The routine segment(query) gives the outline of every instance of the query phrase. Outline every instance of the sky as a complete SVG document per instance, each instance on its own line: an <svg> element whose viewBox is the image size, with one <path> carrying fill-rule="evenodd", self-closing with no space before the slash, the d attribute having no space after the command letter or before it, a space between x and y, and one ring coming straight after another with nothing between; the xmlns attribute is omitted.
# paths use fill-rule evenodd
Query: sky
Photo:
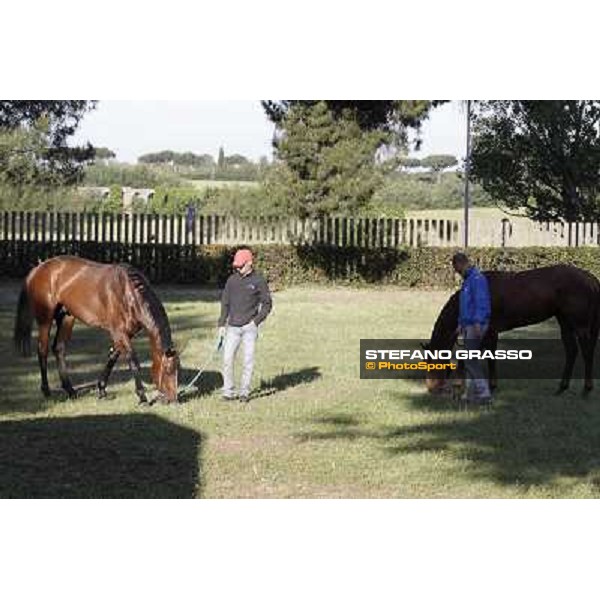
<svg viewBox="0 0 600 600"><path fill-rule="evenodd" d="M140 155L161 150L188 151L198 154L208 153L217 158L219 147L223 146L226 155L239 153L257 161L262 156L272 157L271 141L273 134L273 125L267 119L259 101L133 101L100 101L96 110L86 115L71 142L77 144L88 141L99 148L105 146L116 152L118 161L135 162ZM422 130L423 143L419 152L410 152L415 156L421 157L431 154L452 154L460 158L464 156L465 144L465 111L461 102L453 101L434 110Z"/></svg>

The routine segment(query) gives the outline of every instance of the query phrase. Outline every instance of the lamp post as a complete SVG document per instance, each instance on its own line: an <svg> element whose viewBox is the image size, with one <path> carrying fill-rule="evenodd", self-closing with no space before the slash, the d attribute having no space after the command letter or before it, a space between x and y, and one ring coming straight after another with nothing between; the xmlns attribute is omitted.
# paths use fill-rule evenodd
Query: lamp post
<svg viewBox="0 0 600 600"><path fill-rule="evenodd" d="M471 150L471 101L467 99L467 116L466 139L465 180L464 203L464 238L463 243L465 250L468 246L469 238L469 213L470 199L469 180L470 172Z"/></svg>

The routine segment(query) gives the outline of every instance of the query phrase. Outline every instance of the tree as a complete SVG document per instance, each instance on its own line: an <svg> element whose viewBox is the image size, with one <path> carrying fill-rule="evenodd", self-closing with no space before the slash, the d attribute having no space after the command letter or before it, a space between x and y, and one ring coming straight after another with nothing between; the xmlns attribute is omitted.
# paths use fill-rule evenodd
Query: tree
<svg viewBox="0 0 600 600"><path fill-rule="evenodd" d="M307 101L287 100L267 100L262 102L263 107L269 119L280 128L290 110L299 106L309 108L323 101L335 117L354 118L362 131L382 131L393 135L393 138L386 138L388 142L393 141L394 145L403 146L408 142L407 130L410 128L418 131L420 127L432 108L444 103L444 101L410 100L383 100L367 101L345 100L311 100ZM418 148L421 140L417 134L414 145Z"/></svg>
<svg viewBox="0 0 600 600"><path fill-rule="evenodd" d="M431 170L437 175L437 182L440 183L441 179L441 174L444 169L454 166L458 164L457 158L455 156L447 154L440 154L438 155L430 155L424 158L420 161L422 166Z"/></svg>
<svg viewBox="0 0 600 600"><path fill-rule="evenodd" d="M48 124L46 119L42 119L32 127L19 127L9 130L0 130L0 180L4 185L22 188L29 186L56 187L75 181L79 165L56 158L49 148Z"/></svg>
<svg viewBox="0 0 600 600"><path fill-rule="evenodd" d="M219 150L217 164L218 169L222 170L225 164L225 156L223 147L220 147Z"/></svg>
<svg viewBox="0 0 600 600"><path fill-rule="evenodd" d="M240 154L235 154L224 157L223 164L224 167L231 166L244 166L249 164L252 162L247 158Z"/></svg>
<svg viewBox="0 0 600 600"><path fill-rule="evenodd" d="M176 153L170 150L165 150L159 152L149 153L142 155L138 157L138 162L146 164L168 164L175 161Z"/></svg>
<svg viewBox="0 0 600 600"><path fill-rule="evenodd" d="M400 159L400 164L402 167L409 168L413 168L420 167L421 165L421 160L417 158L411 157L404 157Z"/></svg>
<svg viewBox="0 0 600 600"><path fill-rule="evenodd" d="M338 212L354 214L369 203L375 191L381 184L385 170L395 161L381 162L376 159L377 150L386 140L388 134L380 130L363 131L350 111L336 116L324 101L313 104L295 104L287 113L281 124L281 135L276 146L276 157L279 162L269 173L266 183L267 190L278 210L286 210L301 217L325 215Z"/></svg>
<svg viewBox="0 0 600 600"><path fill-rule="evenodd" d="M83 172L83 166L94 159L94 149L89 143L82 147L68 147L68 138L74 134L84 115L95 108L97 103L93 101L69 100L71 101L0 101L0 130L4 131L10 139L11 133L15 133L14 142L19 136L22 142L31 131L29 150L27 154L36 168L29 171L29 176L40 175L42 185L67 185L75 183L81 179ZM22 185L21 181L5 174L4 179L7 184ZM31 153L35 145L36 151ZM9 172L15 174L14 170Z"/></svg>
<svg viewBox="0 0 600 600"><path fill-rule="evenodd" d="M600 180L600 100L577 101L557 100L553 101L492 101L477 103L474 108L473 123L473 147L471 167L471 177L480 183L495 201L513 209L522 209L534 220L597 220L600 216L599 190Z"/></svg>
<svg viewBox="0 0 600 600"><path fill-rule="evenodd" d="M94 158L97 160L101 160L105 161L113 159L117 156L113 151L106 147L95 147L94 150Z"/></svg>

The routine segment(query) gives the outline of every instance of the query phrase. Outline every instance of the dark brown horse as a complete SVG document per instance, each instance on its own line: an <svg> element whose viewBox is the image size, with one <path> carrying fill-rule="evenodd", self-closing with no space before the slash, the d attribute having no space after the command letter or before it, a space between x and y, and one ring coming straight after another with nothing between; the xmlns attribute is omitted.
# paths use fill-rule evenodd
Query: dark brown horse
<svg viewBox="0 0 600 600"><path fill-rule="evenodd" d="M579 345L584 359L584 392L589 392L593 386L592 370L594 354L600 326L600 283L596 277L588 272L570 265L558 265L519 272L504 272L490 271L484 273L489 283L492 306L490 326L483 341L483 348L496 350L498 337L501 332L542 322L553 317L558 321L565 351L566 359L558 393L567 389L571 379ZM426 346L431 349L450 349L456 344L459 307L459 292L455 292L443 308L434 326L430 343ZM429 375L426 380L428 391L435 392L444 387L446 382L439 376ZM490 386L494 388L496 383L494 362L490 360Z"/></svg>
<svg viewBox="0 0 600 600"><path fill-rule="evenodd" d="M143 329L149 335L152 357L152 380L161 394L169 403L177 400L178 357L172 346L169 322L163 306L142 273L128 265L106 265L71 256L60 256L48 260L35 267L27 276L19 297L13 341L24 356L30 355L32 326L34 318L38 325L38 357L41 374L41 390L47 397L50 393L47 375L47 361L50 331L54 320L57 326L52 348L57 360L62 387L71 398L77 395L68 376L65 356L66 344L70 338L76 319L90 326L107 330L112 340L108 361L98 381L98 395L104 397L109 376L120 355L124 355L135 378L136 392L141 402L147 401L141 377L139 361L132 345L132 338Z"/></svg>

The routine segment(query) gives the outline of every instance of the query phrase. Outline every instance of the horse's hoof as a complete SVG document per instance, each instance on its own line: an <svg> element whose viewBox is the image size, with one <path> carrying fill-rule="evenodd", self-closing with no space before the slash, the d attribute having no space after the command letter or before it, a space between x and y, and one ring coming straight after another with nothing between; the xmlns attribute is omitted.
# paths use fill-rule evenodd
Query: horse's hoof
<svg viewBox="0 0 600 600"><path fill-rule="evenodd" d="M107 397L107 393L105 389L98 389L97 393L98 399L106 399Z"/></svg>
<svg viewBox="0 0 600 600"><path fill-rule="evenodd" d="M43 395L47 398L51 396L51 392L49 388L46 388L42 387L41 390Z"/></svg>
<svg viewBox="0 0 600 600"><path fill-rule="evenodd" d="M561 383L555 393L555 395L560 395L569 388Z"/></svg>
<svg viewBox="0 0 600 600"><path fill-rule="evenodd" d="M68 398L72 400L72 399L76 399L78 395L77 391L73 389L66 391Z"/></svg>

